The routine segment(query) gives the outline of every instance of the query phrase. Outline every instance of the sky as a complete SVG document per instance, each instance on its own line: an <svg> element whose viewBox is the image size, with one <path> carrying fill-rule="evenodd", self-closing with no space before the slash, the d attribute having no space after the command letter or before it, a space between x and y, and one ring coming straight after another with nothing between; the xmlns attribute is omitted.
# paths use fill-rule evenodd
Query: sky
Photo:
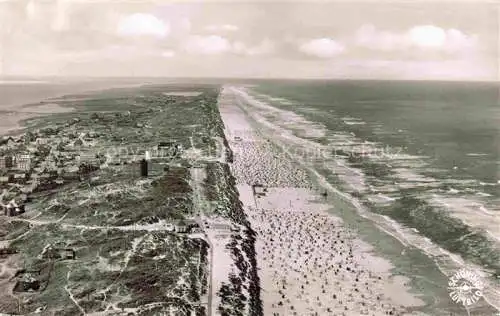
<svg viewBox="0 0 500 316"><path fill-rule="evenodd" d="M376 79L399 80L470 80L499 81L499 25L500 9L494 2L422 1L282 1L226 1L96 0L0 0L0 75L33 76L212 77Z"/></svg>

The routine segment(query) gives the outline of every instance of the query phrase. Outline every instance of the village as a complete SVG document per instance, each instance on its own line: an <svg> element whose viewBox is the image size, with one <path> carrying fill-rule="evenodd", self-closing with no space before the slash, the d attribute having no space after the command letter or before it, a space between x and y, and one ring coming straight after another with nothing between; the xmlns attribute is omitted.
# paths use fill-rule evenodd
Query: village
<svg viewBox="0 0 500 316"><path fill-rule="evenodd" d="M6 215L13 216L24 212L24 204L29 200L31 195L38 192L52 189L69 182L76 180L81 181L86 174L98 169L104 158L97 155L85 148L85 144L94 142L98 136L94 133L80 133L70 128L70 123L63 129L47 128L25 133L20 136L8 136L0 140L0 187L2 194L0 201ZM76 119L73 123L79 122Z"/></svg>
<svg viewBox="0 0 500 316"><path fill-rule="evenodd" d="M73 181L83 181L93 172L109 164L138 164L139 160L136 155L123 155L117 158L110 155L98 146L100 134L93 131L84 132L75 128L71 130L71 123L65 123L64 129L48 128L27 132L20 136L5 136L0 141L0 188L2 192L0 196L0 206L4 215L9 216L16 216L25 212L25 203L30 201L32 195L42 191L51 190ZM146 151L145 156L150 156L152 152L154 157L167 158L178 157L182 152L182 146L172 141L164 141L157 144L150 152ZM141 171L142 176L147 176L147 171ZM74 119L72 123L78 123L79 119Z"/></svg>
<svg viewBox="0 0 500 316"><path fill-rule="evenodd" d="M16 314L45 310L47 305L43 298L50 296L65 297L63 306L76 312L102 311L109 307L103 295L119 298L124 293L130 293L130 303L120 304L122 311L135 306L145 306L153 298L164 302L162 310L192 311L199 315L209 315L230 297L220 298L220 288L226 286L228 276L214 274L217 270L237 273L241 281L234 279L230 282L247 282L249 277L242 253L249 242L250 235L234 194L227 165L206 155L209 146L217 147L216 136L206 137L215 130L205 123L203 115L188 115L189 111L195 113L215 110L210 107L203 108L196 105L214 101L216 94L207 89L207 93L187 102L185 98L165 96L153 90L137 100L150 106L119 112L85 112L32 128L20 135L1 137L0 145L0 267L5 273L0 276L0 287L9 290L0 294L0 311L8 310ZM256 198L266 190L257 184L255 190ZM161 280L151 294L151 280ZM206 176L198 179L194 176L197 170ZM216 127L218 117L209 114ZM226 153L223 159L230 159L230 153ZM121 281L115 283L118 271ZM187 126L184 130L172 126ZM163 110L168 104L170 113Z"/></svg>
<svg viewBox="0 0 500 316"><path fill-rule="evenodd" d="M98 146L100 134L92 131L84 133L81 128L71 128L81 120L73 119L61 128L47 128L27 132L19 136L5 136L0 141L0 216L11 218L20 216L30 209L28 204L39 195L73 182L82 182L89 178L93 172L114 164L135 164L139 165L137 176L148 178L148 163L151 159L151 152L146 151L143 159L139 160L136 155L128 155L117 159L100 151ZM33 270L22 269L17 271L15 276L18 280L13 290L18 292L39 291L42 287L44 276L41 269ZM52 262L60 260L74 260L76 256L75 249L48 245L38 257L42 260L48 260ZM172 141L159 142L153 149L153 158L170 158L179 157L182 152L182 146ZM183 234L202 233L200 226L196 221L182 219L173 224L166 224L165 230ZM6 256L17 252L14 248L0 248L0 256ZM168 166L163 169L168 172Z"/></svg>

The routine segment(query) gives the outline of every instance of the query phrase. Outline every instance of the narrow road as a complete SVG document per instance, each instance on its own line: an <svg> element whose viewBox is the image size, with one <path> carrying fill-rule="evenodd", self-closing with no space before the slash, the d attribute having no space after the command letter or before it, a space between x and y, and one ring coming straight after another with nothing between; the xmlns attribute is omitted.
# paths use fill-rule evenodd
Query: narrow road
<svg viewBox="0 0 500 316"><path fill-rule="evenodd" d="M209 269L210 269L208 292L208 299L207 314L208 316L212 316L212 303L213 291L212 287L213 281L212 283L213 275L213 265L214 259L213 250L213 246L207 235L207 239L209 246L210 250L210 254L211 260Z"/></svg>
<svg viewBox="0 0 500 316"><path fill-rule="evenodd" d="M60 220L49 221L45 221L33 220L20 218L16 218L11 220L11 222L26 222L32 225L39 226L41 225L58 224L65 228L85 229L90 230L98 230L113 229L125 231L172 231L172 228L168 228L165 224L161 223L149 224L136 225L116 226L107 225L109 226L84 225L80 225L61 223Z"/></svg>
<svg viewBox="0 0 500 316"><path fill-rule="evenodd" d="M205 216L205 211L204 206L206 205L203 200L201 193L201 184L204 177L202 173L204 171L200 168L195 168L197 167L191 169L191 174L193 181L193 201L196 208L200 217ZM213 275L213 265L214 259L213 250L213 246L207 234L204 231L204 234L209 245L210 255L209 275L208 286L207 316L212 316L212 307L213 289L212 285ZM203 220L197 220L198 223L203 230L204 227Z"/></svg>

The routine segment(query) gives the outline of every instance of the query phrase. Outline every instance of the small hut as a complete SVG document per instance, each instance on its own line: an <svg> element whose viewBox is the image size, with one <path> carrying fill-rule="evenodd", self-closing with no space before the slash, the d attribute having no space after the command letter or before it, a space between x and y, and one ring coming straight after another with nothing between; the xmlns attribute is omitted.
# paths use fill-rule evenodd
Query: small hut
<svg viewBox="0 0 500 316"><path fill-rule="evenodd" d="M1 176L0 179L0 184L5 184L13 182L14 177L11 173L11 175Z"/></svg>
<svg viewBox="0 0 500 316"><path fill-rule="evenodd" d="M159 142L158 146L157 144L157 149L165 148L169 148L173 147L176 143L175 141L161 141L163 142Z"/></svg>
<svg viewBox="0 0 500 316"><path fill-rule="evenodd" d="M177 224L175 228L175 231L179 233L187 233L188 231L188 226L187 226L185 221L184 220L180 220Z"/></svg>
<svg viewBox="0 0 500 316"><path fill-rule="evenodd" d="M74 249L68 248L58 248L50 246L44 250L42 254L41 253L42 258L53 260L73 260L76 258L76 254Z"/></svg>
<svg viewBox="0 0 500 316"><path fill-rule="evenodd" d="M15 208L11 205L10 204L4 207L4 215L10 217L17 215L15 213Z"/></svg>
<svg viewBox="0 0 500 316"><path fill-rule="evenodd" d="M48 144L48 140L47 138L43 138L39 137L40 138L37 138L35 143L37 144L35 145L46 145Z"/></svg>
<svg viewBox="0 0 500 316"><path fill-rule="evenodd" d="M4 215L10 217L25 213L25 208L24 204L19 205L14 201L16 200L11 200L7 205L3 207Z"/></svg>
<svg viewBox="0 0 500 316"><path fill-rule="evenodd" d="M27 183L26 182L28 178L28 177L26 173L18 173L13 175L13 178L14 176L13 182L21 184Z"/></svg>
<svg viewBox="0 0 500 316"><path fill-rule="evenodd" d="M267 190L263 185L259 184L254 184L253 186L252 184L252 189L254 196L265 196L265 193Z"/></svg>
<svg viewBox="0 0 500 316"><path fill-rule="evenodd" d="M64 248L66 249L61 249L60 252L62 259L63 260L73 260L76 258L76 254L74 249L68 248Z"/></svg>

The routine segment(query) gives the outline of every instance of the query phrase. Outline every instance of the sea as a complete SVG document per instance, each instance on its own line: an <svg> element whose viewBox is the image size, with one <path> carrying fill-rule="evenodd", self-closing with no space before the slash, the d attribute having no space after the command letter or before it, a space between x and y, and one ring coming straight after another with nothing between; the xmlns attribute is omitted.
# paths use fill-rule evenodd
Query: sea
<svg viewBox="0 0 500 316"><path fill-rule="evenodd" d="M276 134L284 150L318 175L344 201L348 200L357 214L370 221L380 230L398 240L404 246L400 247L390 242L378 248L383 252L391 252L395 260L405 261L403 254L417 249L432 262L419 269L409 266L407 273L420 274L429 284L433 282L427 267L436 266L447 279L462 268L472 271L484 281L482 294L487 302L500 308L500 113L499 83L467 82L391 81L270 80L250 83L236 90L251 106L252 115L269 128L267 133ZM344 217L352 217L352 224L362 231L366 226L344 211ZM425 262L416 258L405 263L411 266ZM380 237L368 232L367 237L373 241ZM446 289L446 283L435 286ZM347 208L342 201L340 208Z"/></svg>
<svg viewBox="0 0 500 316"><path fill-rule="evenodd" d="M41 114L50 114L50 109L41 111L35 107L46 104L51 105L60 97L70 95L79 97L108 89L133 88L144 84L159 83L170 83L173 79L153 78L81 78L77 77L73 78L55 77L4 77L0 76L0 135L5 134L18 134L22 129L22 121L32 118Z"/></svg>

